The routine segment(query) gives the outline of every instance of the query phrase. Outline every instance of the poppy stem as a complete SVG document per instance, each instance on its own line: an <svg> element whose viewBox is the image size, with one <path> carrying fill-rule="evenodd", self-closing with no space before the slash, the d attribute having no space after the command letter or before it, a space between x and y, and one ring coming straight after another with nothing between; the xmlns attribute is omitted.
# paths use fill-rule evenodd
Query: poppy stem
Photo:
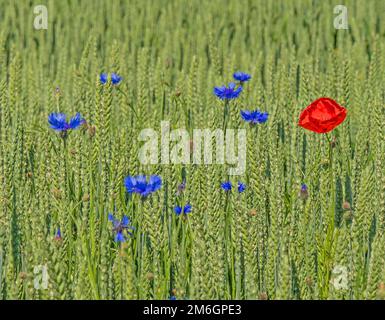
<svg viewBox="0 0 385 320"><path fill-rule="evenodd" d="M335 217L336 197L335 182L334 182L333 161L333 147L331 142L331 138L327 133L326 136L328 141L329 155L329 171L330 175L331 193L331 202L330 217L330 221L331 227L334 231Z"/></svg>

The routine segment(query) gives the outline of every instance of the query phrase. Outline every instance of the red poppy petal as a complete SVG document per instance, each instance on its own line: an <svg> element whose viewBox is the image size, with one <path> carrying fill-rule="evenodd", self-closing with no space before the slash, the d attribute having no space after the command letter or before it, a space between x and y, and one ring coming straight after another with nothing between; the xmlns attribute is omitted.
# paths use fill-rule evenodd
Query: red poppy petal
<svg viewBox="0 0 385 320"><path fill-rule="evenodd" d="M299 124L302 127L306 129L320 133L322 133L322 131L320 131L318 127L319 127L317 123L318 121L312 118L310 113L309 110L305 109L301 114Z"/></svg>
<svg viewBox="0 0 385 320"><path fill-rule="evenodd" d="M319 98L313 102L306 108L301 112L300 118L298 124L304 128L318 133L324 133L328 132L332 130L344 121L346 117L347 110L339 105L333 100L329 98Z"/></svg>

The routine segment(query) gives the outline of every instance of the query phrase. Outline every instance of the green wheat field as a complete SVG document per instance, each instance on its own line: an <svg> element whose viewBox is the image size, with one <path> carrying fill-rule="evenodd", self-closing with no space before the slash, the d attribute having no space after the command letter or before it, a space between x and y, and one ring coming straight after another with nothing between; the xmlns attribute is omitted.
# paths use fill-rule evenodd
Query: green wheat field
<svg viewBox="0 0 385 320"><path fill-rule="evenodd" d="M0 0L0 299L282 299L385 299L385 1L241 0L237 1L87 0ZM228 176L229 164L141 164L138 154L143 143L137 139L142 129L151 128L160 134L161 121L169 121L171 129L185 128L191 134L195 128L221 129L228 106L227 128L247 130L246 171L240 176ZM348 110L346 120L329 134L316 134L297 125L301 111L319 97L330 97ZM124 184L125 176L159 175L163 181L160 189L146 197L128 193ZM241 94L227 105L213 94L214 87L228 84L237 70L251 74ZM48 115L60 111L72 117L78 112L86 121L77 129L61 135L49 126ZM241 119L240 110L256 110L269 112L267 123L251 126ZM116 230L109 218L110 212L119 220L126 215L135 229L124 230L124 242L115 242ZM348 29L335 29L333 8L340 3L347 7ZM34 29L35 5L46 5L48 14L48 29ZM99 78L102 73L121 75L121 82L115 86L109 79L104 85ZM176 215L173 208L188 204L193 208L189 214ZM233 185L232 192L223 191L221 183L230 180ZM236 187L239 180L247 186L241 194ZM308 187L305 194L300 190L303 183Z"/></svg>

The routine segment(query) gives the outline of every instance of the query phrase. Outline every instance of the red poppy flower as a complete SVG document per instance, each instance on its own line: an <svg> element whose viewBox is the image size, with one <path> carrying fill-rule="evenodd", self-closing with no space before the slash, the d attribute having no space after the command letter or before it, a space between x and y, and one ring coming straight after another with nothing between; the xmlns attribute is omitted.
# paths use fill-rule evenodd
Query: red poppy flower
<svg viewBox="0 0 385 320"><path fill-rule="evenodd" d="M313 102L307 107L301 113L299 121L299 125L304 128L318 133L326 133L332 130L344 121L346 117L347 111L344 107L340 106L337 102L329 98L319 98Z"/></svg>

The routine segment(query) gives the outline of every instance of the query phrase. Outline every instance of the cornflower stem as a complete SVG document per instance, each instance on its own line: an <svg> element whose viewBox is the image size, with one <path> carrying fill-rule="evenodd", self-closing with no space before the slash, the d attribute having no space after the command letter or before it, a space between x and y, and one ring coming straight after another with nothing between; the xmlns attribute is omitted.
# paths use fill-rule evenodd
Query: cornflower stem
<svg viewBox="0 0 385 320"><path fill-rule="evenodd" d="M231 233L231 227L230 206L230 191L226 192L225 209L225 249L226 255L229 255L230 259L230 261L228 260L228 264L230 262L230 263L228 267L229 277L229 282L230 298L234 300L236 293L235 280L234 259L234 255L232 246L228 244L232 244Z"/></svg>
<svg viewBox="0 0 385 320"><path fill-rule="evenodd" d="M236 299L236 283L235 262L235 251L234 240L232 236L233 218L233 217L228 216L229 229L228 233L229 237L230 251L230 272L231 286L231 290L230 295L231 293L231 299ZM231 211L228 209L229 214L233 215L234 210L234 206Z"/></svg>
<svg viewBox="0 0 385 320"><path fill-rule="evenodd" d="M186 225L185 220L186 218L184 213L183 212L179 218L182 225L181 245L180 250L181 257L180 261L180 265L179 267L181 271L180 275L178 276L182 275L182 281L178 281L181 286L183 287L184 285L183 280L185 272L186 264Z"/></svg>
<svg viewBox="0 0 385 320"><path fill-rule="evenodd" d="M225 131L227 126L229 110L229 100L227 99L225 99L224 111L223 126L223 130Z"/></svg>
<svg viewBox="0 0 385 320"><path fill-rule="evenodd" d="M64 187L63 194L64 192L64 197L68 199L67 197L69 193L68 188L69 188L68 177L68 164L67 145L67 138L66 133L62 135L63 145L63 152L64 172ZM59 220L60 225L62 225L66 227L68 227L66 221L68 220L63 217L59 216L60 222ZM63 210L64 212L64 207Z"/></svg>
<svg viewBox="0 0 385 320"><path fill-rule="evenodd" d="M60 227L64 227L67 232L68 236L66 241L69 243L69 247L73 247L74 242L72 234L74 225L77 230L80 230L80 227L74 217L74 213L80 203L77 204L73 201L71 201L71 184L69 180L70 174L69 175L68 156L68 147L67 140L68 136L65 130L62 137L63 143L63 150L64 172L64 182L63 199L60 200L60 213L58 218ZM72 255L71 251L67 251L67 256L70 261L72 259Z"/></svg>
<svg viewBox="0 0 385 320"><path fill-rule="evenodd" d="M133 106L129 103L128 104L128 99L129 99L126 93L122 91L119 87L116 87L117 91L123 95L127 100L128 105L134 114L137 119L139 118Z"/></svg>
<svg viewBox="0 0 385 320"><path fill-rule="evenodd" d="M68 133L66 133L64 137L63 135L64 156L64 160L65 178L65 184L66 192L68 192L69 199L72 199L72 197L74 194L73 190L72 189L72 185L70 179L70 175L68 163L69 162L68 153L68 145L67 141L68 137Z"/></svg>

